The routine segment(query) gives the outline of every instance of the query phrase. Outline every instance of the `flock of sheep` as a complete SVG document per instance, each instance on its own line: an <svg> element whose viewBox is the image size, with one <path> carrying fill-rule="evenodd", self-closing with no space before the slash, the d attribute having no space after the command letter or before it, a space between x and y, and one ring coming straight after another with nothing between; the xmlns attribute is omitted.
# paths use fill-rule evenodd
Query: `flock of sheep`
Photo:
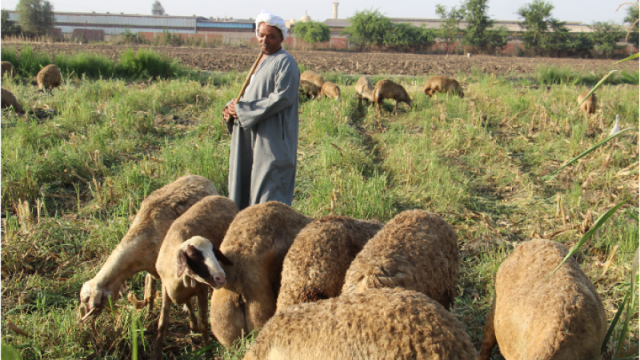
<svg viewBox="0 0 640 360"><path fill-rule="evenodd" d="M62 82L62 78L60 70L55 64L49 64L41 69L38 73L36 77L37 84L40 92L44 92L45 90L51 94L52 89L60 86ZM24 108L20 104L14 94L5 88L1 88L1 109L12 107L16 113L25 114ZM16 75L15 67L9 61L1 61L1 76L3 79L6 75L12 77Z"/></svg>
<svg viewBox="0 0 640 360"><path fill-rule="evenodd" d="M189 312L191 328L201 333L208 344L207 306L210 287L209 324L216 339L226 347L253 331L260 332L244 359L487 359L497 342L505 359L597 359L607 328L604 308L595 288L574 260L570 260L555 273L550 274L568 252L561 244L546 240L534 240L520 244L500 267L496 277L494 301L486 322L479 357L463 324L449 312L457 295L460 260L456 231L439 216L420 210L405 210L387 223L334 216L312 219L279 202L258 203L239 212L233 200L218 195L215 187L206 177L184 176L154 192L144 200L129 230L95 277L84 284L80 293L80 315L86 320L119 295L123 282L139 271L147 271L144 300L138 301L131 292L128 297L136 307L153 306L157 279L162 283L162 305L152 358L160 359L171 303L185 304ZM198 307L196 318L192 301L196 298Z"/></svg>

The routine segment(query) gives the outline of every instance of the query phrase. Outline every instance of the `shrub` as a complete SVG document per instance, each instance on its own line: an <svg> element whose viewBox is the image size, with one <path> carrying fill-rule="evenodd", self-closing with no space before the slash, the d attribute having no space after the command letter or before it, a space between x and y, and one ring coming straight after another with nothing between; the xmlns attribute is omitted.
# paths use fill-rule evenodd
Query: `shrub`
<svg viewBox="0 0 640 360"><path fill-rule="evenodd" d="M120 75L133 78L160 77L165 78L174 77L181 69L177 60L173 60L165 56L160 55L150 50L139 49L136 55L133 50L129 49L121 53L121 57L116 67L116 72Z"/></svg>

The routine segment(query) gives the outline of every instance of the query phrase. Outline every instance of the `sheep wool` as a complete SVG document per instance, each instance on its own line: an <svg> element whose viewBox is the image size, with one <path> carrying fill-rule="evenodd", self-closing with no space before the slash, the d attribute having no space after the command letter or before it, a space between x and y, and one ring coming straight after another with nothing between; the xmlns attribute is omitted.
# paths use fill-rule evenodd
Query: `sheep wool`
<svg viewBox="0 0 640 360"><path fill-rule="evenodd" d="M321 95L330 98L335 99L339 99L341 94L340 92L340 88L335 84L331 82L324 82L321 89Z"/></svg>
<svg viewBox="0 0 640 360"><path fill-rule="evenodd" d="M1 70L1 77L4 78L5 74L7 74L12 77L16 75L16 73L15 68L11 62L7 61L2 61L0 62Z"/></svg>
<svg viewBox="0 0 640 360"><path fill-rule="evenodd" d="M281 359L302 360L355 359L381 360L392 359L430 360L435 359L462 360L477 360L477 353L462 323L435 301L423 294L405 289L369 289L362 293L344 294L336 298L310 303L293 305L278 312L264 327L244 359L249 360L267 359L272 360Z"/></svg>
<svg viewBox="0 0 640 360"><path fill-rule="evenodd" d="M448 310L453 305L456 294L460 260L456 234L452 227L439 216L422 210L408 210L399 214L385 225L363 248L353 261L347 272L342 290L342 294L360 292L370 288L401 287L423 293L440 303Z"/></svg>
<svg viewBox="0 0 640 360"><path fill-rule="evenodd" d="M429 78L423 88L423 92L429 97L433 96L436 92L443 92L447 94L451 93L455 95L459 95L462 99L465 96L460 85L456 80L445 76L434 76Z"/></svg>
<svg viewBox="0 0 640 360"><path fill-rule="evenodd" d="M394 114L397 110L399 102L405 102L411 108L412 101L408 94L402 85L397 84L390 80L386 79L384 80L380 80L375 86L373 92L373 98L374 102L378 104L378 113L381 109L381 104L384 99L391 99L395 100Z"/></svg>
<svg viewBox="0 0 640 360"><path fill-rule="evenodd" d="M373 103L373 92L374 88L368 78L364 76L360 77L355 86L356 91L356 95L359 101L359 107L361 107L362 101L364 98L368 102Z"/></svg>
<svg viewBox="0 0 640 360"><path fill-rule="evenodd" d="M594 114L596 111L597 98L595 92L588 98L583 102L582 102L586 97L588 95L589 91L584 91L586 92L583 92L579 95L577 100L579 104L581 103L580 107L583 112L588 115L589 114Z"/></svg>
<svg viewBox="0 0 640 360"><path fill-rule="evenodd" d="M384 225L377 221L358 220L347 217L328 216L314 221L304 227L295 239L284 260L282 274L282 283L277 302L277 311L294 304L316 301L335 297L339 295L344 282L346 272L354 258L363 247Z"/></svg>
<svg viewBox="0 0 640 360"><path fill-rule="evenodd" d="M57 87L61 85L62 81L61 73L58 67L54 63L46 66L38 72L37 77L37 83L40 91L47 91L51 94L52 89Z"/></svg>
<svg viewBox="0 0 640 360"><path fill-rule="evenodd" d="M231 224L219 250L235 265L225 268L226 278L225 286L213 292L210 305L210 322L213 334L222 345L229 346L243 334L248 334L255 329L262 327L275 312L278 293L280 286L283 261L296 236L312 219L277 201L272 201L250 206L239 212Z"/></svg>
<svg viewBox="0 0 640 360"><path fill-rule="evenodd" d="M20 104L14 94L8 90L1 88L1 105L0 107L3 109L11 107L13 107L16 113L25 113L24 109Z"/></svg>
<svg viewBox="0 0 640 360"><path fill-rule="evenodd" d="M300 79L301 80L305 80L310 82L314 84L320 89L321 89L324 83L324 80L322 76L310 70L306 70L301 74Z"/></svg>
<svg viewBox="0 0 640 360"><path fill-rule="evenodd" d="M492 349L497 342L505 359L510 360L543 359L600 359L600 351L607 329L606 315L601 301L595 288L574 259L570 259L551 276L552 271L559 265L569 251L561 244L548 240L536 239L519 245L498 269L495 286L495 299L485 325L479 359L485 360L489 358Z"/></svg>

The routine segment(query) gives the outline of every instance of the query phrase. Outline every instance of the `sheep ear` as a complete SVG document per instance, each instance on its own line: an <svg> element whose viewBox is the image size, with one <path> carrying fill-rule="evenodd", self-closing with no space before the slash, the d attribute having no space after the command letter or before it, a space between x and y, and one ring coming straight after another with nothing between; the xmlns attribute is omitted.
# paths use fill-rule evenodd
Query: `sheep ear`
<svg viewBox="0 0 640 360"><path fill-rule="evenodd" d="M219 262L223 264L229 266L234 265L219 249L214 246L213 249L214 254Z"/></svg>
<svg viewBox="0 0 640 360"><path fill-rule="evenodd" d="M177 273L176 273L178 278L182 277L187 265L187 260L185 252L183 250L179 250L177 257Z"/></svg>

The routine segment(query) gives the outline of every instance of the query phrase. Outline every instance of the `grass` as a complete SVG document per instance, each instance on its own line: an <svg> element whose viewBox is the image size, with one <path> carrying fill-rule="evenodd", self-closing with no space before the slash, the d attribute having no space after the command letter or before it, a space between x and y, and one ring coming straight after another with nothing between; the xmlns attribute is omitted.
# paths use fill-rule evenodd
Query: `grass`
<svg viewBox="0 0 640 360"><path fill-rule="evenodd" d="M628 211L638 207L638 132L626 133L589 154L548 182L542 178L607 136L617 114L621 114L621 128L638 127L638 87L605 86L598 91L600 110L590 119L575 110L577 94L584 91L568 82L541 88L479 73L457 76L466 87L464 99L440 95L428 99L419 90L427 77L395 77L416 101L415 109L401 105L397 116L390 115L391 103L385 104L380 118L372 108L358 109L353 86L358 77L332 73L323 75L342 86L341 100L301 101L299 153L294 208L312 217L334 214L387 221L405 209L421 208L442 215L458 232L463 260L454 314L464 323L477 348L492 297L496 270L517 243L536 237L547 237L571 247L582 238L590 223L624 199L630 198L579 251L578 258L585 273L595 283L611 322L627 292L635 250L638 246L638 223ZM93 322L79 323L75 318L81 284L93 276L128 229L141 200L154 190L186 173L201 175L211 179L222 195L227 193L229 136L220 119L220 108L239 91L245 74L200 74L142 83L100 75L65 77L65 83L51 96L38 96L34 87L9 78L3 82L27 108L57 109L51 118L23 117L4 111L2 118L2 259L2 324L10 320L31 336L26 338L2 326L3 342L17 349L24 359L54 358L117 359L149 356L157 317L146 318L120 298ZM166 347L178 360L200 357L201 336L189 333L186 315L174 307ZM239 360L251 343L250 339L229 350L212 343L208 357ZM623 344L623 353L638 353L638 308L636 303L628 342ZM139 273L126 283L141 298L145 274ZM608 269L603 267L615 251ZM495 349L493 359L501 359Z"/></svg>

